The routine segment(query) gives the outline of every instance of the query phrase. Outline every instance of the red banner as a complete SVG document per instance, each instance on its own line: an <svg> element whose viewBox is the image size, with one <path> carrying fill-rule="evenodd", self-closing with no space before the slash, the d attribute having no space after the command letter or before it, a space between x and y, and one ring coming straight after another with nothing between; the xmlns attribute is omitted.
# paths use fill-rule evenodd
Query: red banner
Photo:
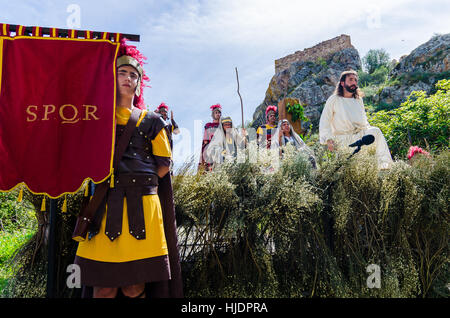
<svg viewBox="0 0 450 318"><path fill-rule="evenodd" d="M115 70L115 62L119 44L104 40L77 39L18 36L14 38L8 37L0 37L0 191L9 191L22 182L35 194L45 194L55 198L67 193L74 193L82 186L84 181L89 178L96 183L103 181L111 174L115 120L114 116L116 75Z"/></svg>

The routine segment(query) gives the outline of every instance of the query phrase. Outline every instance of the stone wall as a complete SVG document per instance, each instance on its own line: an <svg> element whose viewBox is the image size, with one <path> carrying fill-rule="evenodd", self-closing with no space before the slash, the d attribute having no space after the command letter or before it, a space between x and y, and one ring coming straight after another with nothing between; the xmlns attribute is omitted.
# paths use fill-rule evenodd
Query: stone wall
<svg viewBox="0 0 450 318"><path fill-rule="evenodd" d="M310 48L305 49L301 51L298 51L285 57L275 60L275 74L276 74L288 68L292 63L297 62L305 62L309 61L314 62L320 58L326 59L332 54L347 48L354 48L351 43L350 36L343 34L339 36L329 40L324 41Z"/></svg>

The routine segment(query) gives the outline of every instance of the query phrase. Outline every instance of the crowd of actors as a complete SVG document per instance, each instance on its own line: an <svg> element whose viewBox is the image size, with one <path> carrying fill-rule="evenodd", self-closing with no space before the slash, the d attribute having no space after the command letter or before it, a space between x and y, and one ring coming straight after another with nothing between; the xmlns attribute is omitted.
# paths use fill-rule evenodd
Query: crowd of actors
<svg viewBox="0 0 450 318"><path fill-rule="evenodd" d="M142 67L144 57L136 48L121 41L116 65L117 71L116 137L112 174L107 180L95 186L95 190L81 210L72 236L78 243L75 262L80 268L83 297L128 297L133 298L156 297L183 297L180 261L177 238L175 215L170 169L172 161L172 135L180 132L169 109L165 103L161 103L155 111L146 111L141 94L147 77ZM320 142L333 151L340 147L345 147L368 133L375 136L376 155L380 169L388 168L392 160L385 140L380 130L368 124L361 96L357 86L357 74L353 72L343 72L335 93L327 101L320 120ZM210 170L222 162L227 155L234 156L238 149L245 148L249 139L245 129L236 130L230 117L222 115L222 106L217 104L211 107L212 122L205 125L200 164L203 169ZM282 147L289 144L307 155L315 168L314 154L294 130L288 120L282 119L277 122L277 107L270 105L265 110L266 123L256 130L256 139L259 149L278 149L282 155Z"/></svg>
<svg viewBox="0 0 450 318"><path fill-rule="evenodd" d="M319 125L319 133L320 143L327 146L329 151L346 148L366 135L372 135L374 139L375 154L379 169L388 169L392 163L392 158L386 141L380 129L369 124L367 118L362 98L362 94L357 85L358 77L356 71L346 71L341 74L340 79L336 86L335 92L327 100L321 115ZM239 150L245 148L249 141L249 137L245 129L238 130L233 125L232 119L228 116L222 117L222 108L220 104L210 106L213 121L206 124L204 130L201 153L199 164L199 169L209 171L224 161L226 157L236 157ZM300 136L294 130L288 119L282 119L277 122L277 107L269 104L265 111L266 122L258 127L256 134L256 142L259 148L275 150L282 157L282 147L290 145L307 156L315 169L316 165L313 151L308 147Z"/></svg>

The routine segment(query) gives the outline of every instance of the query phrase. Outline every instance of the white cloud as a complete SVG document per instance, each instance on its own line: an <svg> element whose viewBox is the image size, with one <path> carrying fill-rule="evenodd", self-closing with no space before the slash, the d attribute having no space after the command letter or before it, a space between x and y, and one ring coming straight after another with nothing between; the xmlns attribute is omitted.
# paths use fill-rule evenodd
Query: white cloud
<svg viewBox="0 0 450 318"><path fill-rule="evenodd" d="M185 1L177 2L166 12L158 18L148 22L150 36L155 40L165 41L169 38L172 43L198 50L218 46L241 46L257 48L269 46L283 46L288 42L296 42L299 37L305 42L317 42L317 36L329 30L337 30L357 20L363 21L373 27L381 24L381 18L384 13L392 11L397 7L403 5L409 1L347 1L304 1L288 0L276 1L270 0L224 1L216 0L214 1Z"/></svg>

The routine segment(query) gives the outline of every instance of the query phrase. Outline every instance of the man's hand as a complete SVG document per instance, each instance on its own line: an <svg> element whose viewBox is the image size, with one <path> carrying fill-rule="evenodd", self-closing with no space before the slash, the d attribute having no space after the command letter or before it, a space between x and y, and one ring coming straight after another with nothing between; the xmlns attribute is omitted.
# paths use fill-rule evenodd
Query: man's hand
<svg viewBox="0 0 450 318"><path fill-rule="evenodd" d="M335 146L333 140L329 139L328 141L327 139L327 147L329 151L333 152L335 150Z"/></svg>
<svg viewBox="0 0 450 318"><path fill-rule="evenodd" d="M159 178L162 178L169 172L170 168L169 166L158 166L157 169L157 174Z"/></svg>

